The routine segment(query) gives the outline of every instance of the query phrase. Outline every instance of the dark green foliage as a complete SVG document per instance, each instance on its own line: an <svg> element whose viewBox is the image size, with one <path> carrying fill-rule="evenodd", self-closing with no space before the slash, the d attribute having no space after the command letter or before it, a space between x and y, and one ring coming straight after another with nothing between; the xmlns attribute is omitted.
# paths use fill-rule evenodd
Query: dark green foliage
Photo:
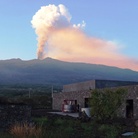
<svg viewBox="0 0 138 138"><path fill-rule="evenodd" d="M101 138L117 138L117 137L119 134L119 130L116 126L112 125L103 124L99 127L99 131L101 135Z"/></svg>
<svg viewBox="0 0 138 138"><path fill-rule="evenodd" d="M51 85L26 85L22 84L18 85L18 84L16 85L1 85L0 88L0 103L21 103L28 104L32 106L32 108L46 108L51 109L52 107L52 88L54 92L58 92L61 91L61 87L56 86L52 87Z"/></svg>
<svg viewBox="0 0 138 138"><path fill-rule="evenodd" d="M124 101L124 98L126 94L126 89L120 89L122 88L114 90L112 89L102 89L94 90L93 89L90 103L91 105L91 113L93 117L96 117L96 119L103 120L103 121L108 119L112 119L116 117L118 112L119 107L121 106Z"/></svg>
<svg viewBox="0 0 138 138"><path fill-rule="evenodd" d="M46 127L48 123L48 118L46 117L42 117L40 118L33 118L33 121L38 125L44 127Z"/></svg>
<svg viewBox="0 0 138 138"><path fill-rule="evenodd" d="M44 136L47 137L54 138L59 137L74 138L72 137L79 138L85 138L83 137L94 138L98 137L101 138L116 138L120 133L121 128L120 127L119 125L114 125L114 122L112 125L108 124L98 124L98 123L94 121L89 121L91 122L84 123L78 120L73 120L57 118L58 119L48 120L46 119L45 124L43 128L45 130L44 132ZM45 120L44 118L40 118L43 120ZM38 121L41 122L40 120Z"/></svg>
<svg viewBox="0 0 138 138"><path fill-rule="evenodd" d="M0 137L3 138L15 138L15 137L9 134L10 133L0 132Z"/></svg>
<svg viewBox="0 0 138 138"><path fill-rule="evenodd" d="M134 135L133 134L132 138L138 138L138 128L136 128L136 130L134 131L136 131Z"/></svg>
<svg viewBox="0 0 138 138"><path fill-rule="evenodd" d="M71 119L64 117L50 118L47 116L48 117L34 118L33 119L33 120L36 126L40 127L42 130L42 134L39 138L77 138L86 138L84 137L91 138L119 138L124 131L124 126L119 123L118 121L118 124L115 120L110 123L99 123L97 122L98 121L92 120L86 123L79 121L81 120L75 119ZM3 133L4 138L12 138L12 135L11 135L7 133ZM137 132L135 136L134 138L138 137L137 136Z"/></svg>
<svg viewBox="0 0 138 138"><path fill-rule="evenodd" d="M1 104L14 103L21 103L29 105L33 108L44 108L51 109L52 107L52 96L51 92L52 87L48 85L41 85L33 86L32 84L30 89L30 85L4 85L0 87L0 102Z"/></svg>
<svg viewBox="0 0 138 138"><path fill-rule="evenodd" d="M31 96L30 98L28 97L22 97L18 98L18 102L19 101L22 103L24 103L31 106L33 108L44 108L51 109L52 107L51 108L52 101L51 97L47 95L43 95L45 96L41 95L39 96Z"/></svg>

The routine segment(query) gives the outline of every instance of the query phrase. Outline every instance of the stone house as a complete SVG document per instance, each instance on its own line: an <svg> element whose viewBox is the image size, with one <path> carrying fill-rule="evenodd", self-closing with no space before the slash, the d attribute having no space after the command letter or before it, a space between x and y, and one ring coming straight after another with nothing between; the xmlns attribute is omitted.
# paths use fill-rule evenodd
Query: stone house
<svg viewBox="0 0 138 138"><path fill-rule="evenodd" d="M88 107L88 102L91 96L92 92L92 90L97 89L110 88L112 89L123 88L127 89L128 92L125 98L125 102L122 107L120 113L121 116L124 117L130 117L138 118L138 82L126 81L107 80L92 80L90 81L89 81L77 83L65 85L63 87L63 91L58 93L53 93L53 105L52 105L54 110L61 110L63 102L66 99L71 100L75 100L76 104L79 104L81 108ZM130 115L131 112L131 116Z"/></svg>

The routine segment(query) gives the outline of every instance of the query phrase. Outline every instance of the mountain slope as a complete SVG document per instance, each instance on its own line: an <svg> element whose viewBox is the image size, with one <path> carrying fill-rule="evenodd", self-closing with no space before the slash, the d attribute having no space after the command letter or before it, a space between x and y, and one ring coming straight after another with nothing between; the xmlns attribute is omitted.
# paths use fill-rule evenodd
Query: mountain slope
<svg viewBox="0 0 138 138"><path fill-rule="evenodd" d="M58 84L65 84L83 81L95 79L102 79L117 80L138 81L138 72L127 69L122 69L115 67L106 66L102 65L91 64L81 63L77 63L65 62L49 58L45 58L47 59L41 60L36 59L32 60L24 61L20 59L0 60L0 84L13 84L17 83L24 84L45 84L49 83Z"/></svg>

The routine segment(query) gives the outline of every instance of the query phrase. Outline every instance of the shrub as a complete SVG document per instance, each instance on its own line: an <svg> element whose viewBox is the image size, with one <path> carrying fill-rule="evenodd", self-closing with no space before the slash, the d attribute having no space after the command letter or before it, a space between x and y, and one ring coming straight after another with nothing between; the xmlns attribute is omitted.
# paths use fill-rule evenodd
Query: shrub
<svg viewBox="0 0 138 138"><path fill-rule="evenodd" d="M99 128L99 132L103 137L110 138L116 138L117 137L119 132L118 133L118 129L114 126L109 125L105 124L101 125Z"/></svg>
<svg viewBox="0 0 138 138"><path fill-rule="evenodd" d="M11 134L18 138L29 138L33 137L36 138L40 138L42 134L42 130L41 127L38 127L34 125L30 124L26 122L24 123L16 123L11 127L10 132Z"/></svg>
<svg viewBox="0 0 138 138"><path fill-rule="evenodd" d="M137 130L136 128L135 133L132 137L133 138L138 138L138 128Z"/></svg>
<svg viewBox="0 0 138 138"><path fill-rule="evenodd" d="M59 126L63 125L65 121L61 119L57 119L56 121L55 119L55 123L58 127Z"/></svg>
<svg viewBox="0 0 138 138"><path fill-rule="evenodd" d="M90 102L92 109L91 107L91 112L92 116L96 117L96 119L101 120L105 120L112 119L116 117L117 117L118 111L118 110L121 106L124 100L124 98L126 94L126 89L118 89L114 90L110 89L98 89L100 90L96 90L92 91L92 94Z"/></svg>
<svg viewBox="0 0 138 138"><path fill-rule="evenodd" d="M33 118L33 120L37 125L42 126L42 127L47 126L48 122L48 118L46 117L42 117L38 118Z"/></svg>

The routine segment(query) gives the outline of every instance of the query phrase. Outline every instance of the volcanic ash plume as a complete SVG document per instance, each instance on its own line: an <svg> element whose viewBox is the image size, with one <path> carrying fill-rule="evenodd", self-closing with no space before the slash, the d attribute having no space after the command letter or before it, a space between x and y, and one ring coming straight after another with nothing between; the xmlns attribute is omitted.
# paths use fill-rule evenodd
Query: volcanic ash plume
<svg viewBox="0 0 138 138"><path fill-rule="evenodd" d="M71 17L66 8L64 5L57 5L59 6L52 5L48 5L50 6L45 6L41 7L41 9L37 11L33 18L31 22L34 29L35 27L35 31L38 36L38 46L37 55L39 59L43 59L45 56L45 49L46 43L50 35L50 33L56 29L58 29L66 27L70 25L70 21Z"/></svg>
<svg viewBox="0 0 138 138"><path fill-rule="evenodd" d="M35 27L35 31L38 36L38 44L37 55L39 59L43 59L46 57L50 57L55 58L60 60L71 61L81 62L92 63L101 64L120 67L125 68L130 68L136 70L138 70L138 62L137 60L135 61L121 54L118 50L118 46L115 42L111 41L104 40L99 38L87 36L82 30L85 26L85 22L83 20L81 24L71 24L71 16L65 6L61 4L57 6L53 5L44 6L37 12L36 13L33 17L32 21L31 22L34 29Z"/></svg>
<svg viewBox="0 0 138 138"><path fill-rule="evenodd" d="M61 4L57 6L54 5L50 5L41 7L41 9L37 11L35 15L34 14L33 18L31 22L34 29L35 27L35 31L38 36L38 46L37 55L39 59L41 59L45 58L48 51L48 44L47 42L50 37L50 34L56 30L61 30L59 29L71 27L70 20L71 20L71 16L70 14L64 5ZM85 23L83 20L82 24L72 25L75 28L83 28L85 27ZM45 52L46 50L46 54Z"/></svg>

